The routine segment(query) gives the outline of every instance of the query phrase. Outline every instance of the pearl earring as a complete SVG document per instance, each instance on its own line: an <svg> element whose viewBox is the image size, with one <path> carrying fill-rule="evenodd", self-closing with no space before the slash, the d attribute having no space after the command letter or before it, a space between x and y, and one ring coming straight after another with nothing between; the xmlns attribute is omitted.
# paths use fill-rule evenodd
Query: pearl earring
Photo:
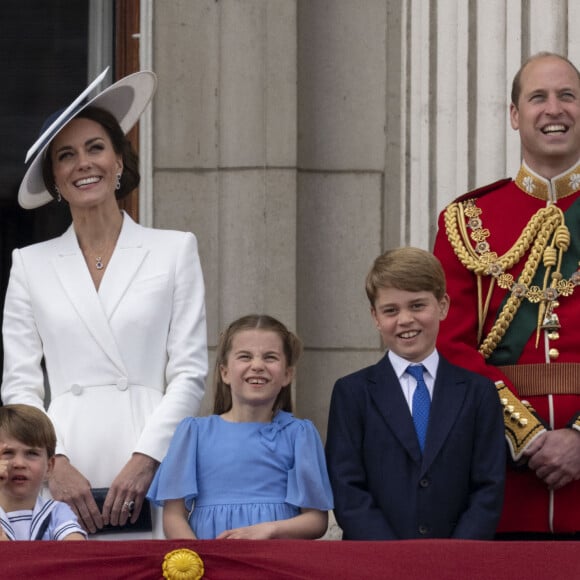
<svg viewBox="0 0 580 580"><path fill-rule="evenodd" d="M59 204L62 200L61 194L59 189L58 186L54 185L56 186L54 188L57 195L56 199Z"/></svg>
<svg viewBox="0 0 580 580"><path fill-rule="evenodd" d="M116 184L115 189L118 191L121 187L121 173L118 173L116 176Z"/></svg>

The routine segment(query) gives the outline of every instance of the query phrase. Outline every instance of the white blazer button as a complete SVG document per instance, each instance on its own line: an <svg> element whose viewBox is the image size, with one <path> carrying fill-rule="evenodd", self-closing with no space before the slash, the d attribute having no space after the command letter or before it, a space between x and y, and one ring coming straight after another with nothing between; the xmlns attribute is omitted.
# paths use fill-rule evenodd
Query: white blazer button
<svg viewBox="0 0 580 580"><path fill-rule="evenodd" d="M117 382L117 386L118 390L123 391L127 390L128 386L128 382L126 377L121 377Z"/></svg>
<svg viewBox="0 0 580 580"><path fill-rule="evenodd" d="M73 384L71 387L71 391L73 395L78 396L82 394L82 387L78 384Z"/></svg>

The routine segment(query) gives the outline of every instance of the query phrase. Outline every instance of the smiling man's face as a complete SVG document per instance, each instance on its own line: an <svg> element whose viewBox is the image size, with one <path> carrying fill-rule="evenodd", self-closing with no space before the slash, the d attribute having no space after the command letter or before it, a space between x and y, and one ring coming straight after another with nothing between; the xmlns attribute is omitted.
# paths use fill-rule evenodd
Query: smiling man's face
<svg viewBox="0 0 580 580"><path fill-rule="evenodd" d="M520 132L523 158L531 169L546 178L551 178L565 171L580 159L580 80L575 70L564 60L554 56L545 56L533 60L523 69L520 81L521 89L517 106L512 104L510 110L511 126Z"/></svg>

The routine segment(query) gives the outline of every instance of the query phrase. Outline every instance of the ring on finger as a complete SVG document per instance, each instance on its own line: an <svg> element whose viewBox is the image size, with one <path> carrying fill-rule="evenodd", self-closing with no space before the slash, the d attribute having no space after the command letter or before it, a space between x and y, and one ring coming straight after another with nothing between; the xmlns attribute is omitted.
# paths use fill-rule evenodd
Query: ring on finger
<svg viewBox="0 0 580 580"><path fill-rule="evenodd" d="M130 513L133 511L135 504L136 503L132 500L128 500L124 502L122 506L122 511L126 511Z"/></svg>

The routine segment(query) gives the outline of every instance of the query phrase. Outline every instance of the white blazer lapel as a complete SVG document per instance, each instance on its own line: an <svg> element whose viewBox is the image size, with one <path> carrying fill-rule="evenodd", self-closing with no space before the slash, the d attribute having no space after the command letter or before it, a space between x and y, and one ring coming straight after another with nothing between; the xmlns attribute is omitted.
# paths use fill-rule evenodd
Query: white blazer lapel
<svg viewBox="0 0 580 580"><path fill-rule="evenodd" d="M72 226L61 236L61 244L57 256L52 260L56 272L66 295L74 307L77 313L96 341L111 360L122 372L126 374L126 369L110 327L106 315L83 257Z"/></svg>
<svg viewBox="0 0 580 580"><path fill-rule="evenodd" d="M145 258L149 250L143 247L142 227L136 224L125 212L123 225L113 254L100 287L99 294L107 319L110 320L119 303L129 287Z"/></svg>

